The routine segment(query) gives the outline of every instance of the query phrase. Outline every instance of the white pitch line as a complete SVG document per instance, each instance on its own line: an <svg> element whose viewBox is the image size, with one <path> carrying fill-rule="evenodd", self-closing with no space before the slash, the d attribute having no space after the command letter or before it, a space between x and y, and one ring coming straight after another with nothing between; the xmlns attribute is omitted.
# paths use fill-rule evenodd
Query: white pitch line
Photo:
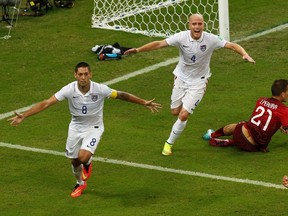
<svg viewBox="0 0 288 216"><path fill-rule="evenodd" d="M93 160L96 161L112 164L129 166L130 167L134 167L139 168L159 171L185 175L200 177L206 178L226 181L254 185L271 188L282 189L287 189L284 186L266 182L246 179L242 179L222 176L214 175L205 173L189 171L185 170L175 169L158 166L151 165L132 162L131 162L120 160L111 159L99 157L94 157ZM18 145L0 142L0 147L4 147L8 148L34 152L53 155L61 156L65 156L65 153L56 151L29 147Z"/></svg>
<svg viewBox="0 0 288 216"><path fill-rule="evenodd" d="M153 71L161 67L167 66L171 64L175 63L178 61L178 57L174 58L172 58L165 61L142 69L111 80L103 83L103 84L110 85L120 82L139 75ZM288 27L288 23L286 23L264 31L238 40L232 41L237 43L240 42L245 41L259 37L274 32L283 30ZM15 114L13 113L15 112L6 112L8 113L0 114L0 120L7 118ZM33 106L34 104L31 105L15 111L23 112L27 110Z"/></svg>
<svg viewBox="0 0 288 216"><path fill-rule="evenodd" d="M177 62L179 58L177 56L176 58L172 58L160 63L156 64L153 65L142 69L120 77L114 79L103 83L103 84L110 85L117 83L121 81L123 81L136 76L139 75L141 75L157 69L161 67L167 66L169 65Z"/></svg>
<svg viewBox="0 0 288 216"><path fill-rule="evenodd" d="M14 111L10 111L12 112L3 113L5 114L0 114L0 120L5 119L3 118L7 118L13 115L14 115ZM24 112L33 106L34 104L31 105L26 107L25 107L15 110L15 111L19 113Z"/></svg>
<svg viewBox="0 0 288 216"><path fill-rule="evenodd" d="M266 35L274 32L281 31L288 27L288 23L286 23L275 27L271 29L266 30L252 35L238 40L233 41L236 43L249 40L252 39L263 36L264 35Z"/></svg>

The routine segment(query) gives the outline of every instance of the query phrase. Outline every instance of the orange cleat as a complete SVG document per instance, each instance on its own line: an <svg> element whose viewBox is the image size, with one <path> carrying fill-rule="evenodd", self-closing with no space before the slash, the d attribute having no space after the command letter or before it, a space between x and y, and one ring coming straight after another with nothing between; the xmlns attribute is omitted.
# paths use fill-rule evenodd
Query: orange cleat
<svg viewBox="0 0 288 216"><path fill-rule="evenodd" d="M85 181L83 185L76 184L76 185L73 190L71 194L71 197L75 198L81 196L82 192L86 189L87 185L87 184Z"/></svg>

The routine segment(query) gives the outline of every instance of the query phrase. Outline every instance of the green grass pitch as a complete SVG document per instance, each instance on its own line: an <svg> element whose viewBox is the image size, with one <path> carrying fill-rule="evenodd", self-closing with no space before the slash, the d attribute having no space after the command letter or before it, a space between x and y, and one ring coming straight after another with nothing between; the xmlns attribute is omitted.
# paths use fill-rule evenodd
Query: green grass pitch
<svg viewBox="0 0 288 216"><path fill-rule="evenodd" d="M160 113L153 114L142 107L116 100L106 100L104 112L105 131L95 156L140 164L202 173L239 179L246 179L280 185L282 176L288 173L287 167L288 137L278 133L273 137L267 154L242 152L232 148L212 148L200 137L209 128L216 128L229 123L248 119L256 99L260 96L270 96L270 86L275 79L283 78L287 79L287 48L288 28L243 42L239 42L256 61L255 65L242 61L240 56L224 49L218 50L214 53L211 63L212 76L205 97L189 120L185 131L175 144L173 156L163 158L161 151L175 118L170 115L169 104L175 63L112 85L115 89L127 91L148 99L154 98L164 106ZM69 162L64 156L0 147L0 180L1 186L0 207L2 216L51 215L148 216L154 215L177 216L209 216L252 215L279 216L287 214L286 200L288 191L271 187L208 178L202 177L95 161L93 174L83 195L76 199L71 199L70 194L75 182ZM93 1L77 0L73 9L54 9L41 17L19 17L17 27L11 30L12 37L8 40L0 40L1 49L0 54L0 115L33 104L50 96L66 84L74 80L73 74L74 66L81 61L88 61L93 71L93 81L105 82L178 56L178 52L175 47L126 57L118 61L98 61L91 48L97 44L112 44L118 41L122 46L135 47L156 39L144 36L115 31L91 29L91 17L93 9ZM27 119L16 128L11 127L5 119L0 120L0 142L64 153L65 144L70 115L65 101L35 116ZM288 22L287 14L288 2L283 0L267 1L256 0L252 1L229 1L231 41L244 38ZM6 34L5 22L0 22L0 34Z"/></svg>

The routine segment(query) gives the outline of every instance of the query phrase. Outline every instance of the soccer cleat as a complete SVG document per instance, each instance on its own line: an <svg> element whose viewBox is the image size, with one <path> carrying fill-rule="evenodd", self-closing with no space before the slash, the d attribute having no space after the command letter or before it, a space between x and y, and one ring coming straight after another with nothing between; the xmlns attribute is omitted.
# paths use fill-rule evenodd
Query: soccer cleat
<svg viewBox="0 0 288 216"><path fill-rule="evenodd" d="M222 139L212 138L209 140L209 144L212 146L220 147L224 147L232 145L230 140L228 139Z"/></svg>
<svg viewBox="0 0 288 216"><path fill-rule="evenodd" d="M82 179L83 181L87 181L90 177L92 173L92 162L88 165L83 165L82 170Z"/></svg>
<svg viewBox="0 0 288 216"><path fill-rule="evenodd" d="M167 156L172 154L172 146L174 145L168 144L166 141L164 147L162 151L162 155Z"/></svg>
<svg viewBox="0 0 288 216"><path fill-rule="evenodd" d="M76 185L73 190L71 194L71 198L72 196L73 198L81 196L81 195L84 190L85 188L86 190L87 184L85 181L83 185L76 184Z"/></svg>
<svg viewBox="0 0 288 216"><path fill-rule="evenodd" d="M203 135L203 139L206 140L210 140L211 138L211 134L215 131L212 129L208 129L206 133Z"/></svg>

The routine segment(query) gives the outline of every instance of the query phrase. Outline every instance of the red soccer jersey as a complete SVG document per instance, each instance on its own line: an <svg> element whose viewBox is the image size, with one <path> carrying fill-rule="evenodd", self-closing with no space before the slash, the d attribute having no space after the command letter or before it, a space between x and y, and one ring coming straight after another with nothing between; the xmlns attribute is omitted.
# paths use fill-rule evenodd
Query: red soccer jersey
<svg viewBox="0 0 288 216"><path fill-rule="evenodd" d="M257 100L256 105L250 119L247 123L248 128L251 135L254 139L257 144L267 147L272 137L281 126L288 127L288 107L279 101L273 98L268 98L262 97Z"/></svg>

